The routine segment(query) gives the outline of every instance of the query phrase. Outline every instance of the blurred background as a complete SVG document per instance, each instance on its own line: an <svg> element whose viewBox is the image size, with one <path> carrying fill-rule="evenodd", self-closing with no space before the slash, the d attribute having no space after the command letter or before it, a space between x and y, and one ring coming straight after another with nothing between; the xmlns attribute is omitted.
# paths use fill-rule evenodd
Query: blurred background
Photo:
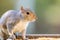
<svg viewBox="0 0 60 40"><path fill-rule="evenodd" d="M59 34L60 32L60 0L0 0L0 18L3 13L4 15L4 11L5 12L8 10L20 10L20 7L23 6L25 7L23 8L30 8L33 12L34 10L36 14L38 18L39 19L35 21L37 22L31 23L30 23L27 29L27 33L30 34Z"/></svg>

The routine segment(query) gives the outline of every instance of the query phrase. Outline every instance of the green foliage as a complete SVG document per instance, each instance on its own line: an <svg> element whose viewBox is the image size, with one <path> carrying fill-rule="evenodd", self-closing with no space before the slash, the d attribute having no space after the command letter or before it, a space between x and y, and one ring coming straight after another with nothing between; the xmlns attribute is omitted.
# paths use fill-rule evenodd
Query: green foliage
<svg viewBox="0 0 60 40"><path fill-rule="evenodd" d="M60 0L36 0L35 10L37 15L38 15L38 20L39 22L36 23L36 26L37 26L37 30L36 30L36 33L59 33L58 29L59 27L57 27L59 24L60 23L60 16L59 15L60 15ZM57 28L55 28L56 26ZM55 29L54 29L55 28ZM39 29L39 30L38 29ZM39 31L40 31L40 32ZM58 32L57 31L58 31Z"/></svg>
<svg viewBox="0 0 60 40"><path fill-rule="evenodd" d="M0 17L5 11L10 10L14 8L14 2L13 2L10 0L0 0Z"/></svg>

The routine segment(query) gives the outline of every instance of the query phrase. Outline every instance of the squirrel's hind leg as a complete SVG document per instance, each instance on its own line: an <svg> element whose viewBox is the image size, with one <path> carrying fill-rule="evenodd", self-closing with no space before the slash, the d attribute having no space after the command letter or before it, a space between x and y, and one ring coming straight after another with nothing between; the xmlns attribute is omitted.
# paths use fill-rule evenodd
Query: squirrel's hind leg
<svg viewBox="0 0 60 40"><path fill-rule="evenodd" d="M7 30L9 34L8 40L9 38L9 40L12 39L12 40L16 39L16 38L12 31L13 27L14 27L13 24L8 22L7 25Z"/></svg>

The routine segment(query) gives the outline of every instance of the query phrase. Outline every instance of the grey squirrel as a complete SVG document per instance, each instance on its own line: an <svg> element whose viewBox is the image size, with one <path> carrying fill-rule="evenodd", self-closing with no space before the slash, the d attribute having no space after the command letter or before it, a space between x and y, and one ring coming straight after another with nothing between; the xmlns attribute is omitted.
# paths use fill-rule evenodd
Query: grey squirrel
<svg viewBox="0 0 60 40"><path fill-rule="evenodd" d="M20 8L20 10L18 11L17 10L10 10L6 12L1 16L1 18L0 18L0 29L1 29L2 33L0 34L3 38L7 35L8 35L7 38L11 38L11 37L14 37L12 38L14 40L16 37L15 37L14 33L16 33L16 32L21 32L22 33L22 36L24 40L26 38L25 34L26 34L26 29L29 23L35 21L37 19L36 15L34 14L34 12L32 12L30 9L27 8L25 9L23 8L23 6ZM2 36L1 34L3 34ZM4 36L5 35L5 36Z"/></svg>

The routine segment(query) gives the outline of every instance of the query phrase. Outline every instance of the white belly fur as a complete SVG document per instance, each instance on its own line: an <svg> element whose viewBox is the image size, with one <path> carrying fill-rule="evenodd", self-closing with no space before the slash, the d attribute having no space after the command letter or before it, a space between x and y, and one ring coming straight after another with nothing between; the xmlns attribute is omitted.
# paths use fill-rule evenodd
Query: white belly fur
<svg viewBox="0 0 60 40"><path fill-rule="evenodd" d="M15 25L14 29L11 31L15 33L16 32L21 32L25 29L26 29L29 23L29 22L20 21L19 23Z"/></svg>

